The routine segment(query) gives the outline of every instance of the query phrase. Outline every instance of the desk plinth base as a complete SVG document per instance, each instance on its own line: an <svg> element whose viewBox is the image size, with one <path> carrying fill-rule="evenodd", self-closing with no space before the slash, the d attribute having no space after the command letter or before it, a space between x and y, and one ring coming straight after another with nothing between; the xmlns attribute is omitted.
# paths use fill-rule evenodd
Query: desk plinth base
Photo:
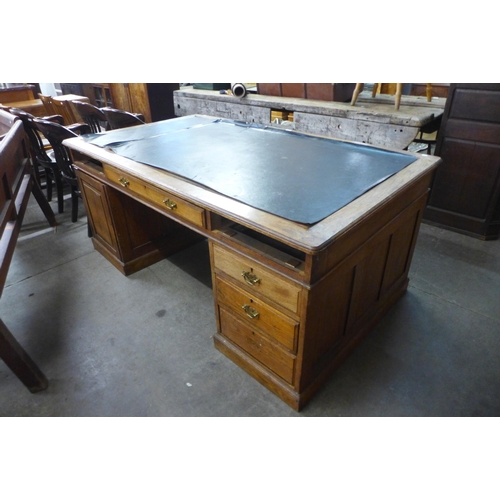
<svg viewBox="0 0 500 500"><path fill-rule="evenodd" d="M214 346L227 357L241 368L251 375L255 379L265 387L276 395L295 410L299 411L302 408L300 396L294 389L267 370L250 356L226 338L217 332L214 336Z"/></svg>
<svg viewBox="0 0 500 500"><path fill-rule="evenodd" d="M92 242L95 250L105 257L109 262L125 276L128 276L138 271L156 263L164 259L166 255L158 249L153 250L134 259L126 262L122 261L100 242L96 238L92 238Z"/></svg>

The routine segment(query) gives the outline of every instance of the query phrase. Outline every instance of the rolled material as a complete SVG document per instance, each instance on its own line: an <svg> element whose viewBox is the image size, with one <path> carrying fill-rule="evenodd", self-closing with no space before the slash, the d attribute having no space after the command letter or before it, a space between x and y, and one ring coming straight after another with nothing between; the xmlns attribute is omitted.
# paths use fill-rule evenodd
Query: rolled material
<svg viewBox="0 0 500 500"><path fill-rule="evenodd" d="M246 96L247 90L244 84L242 83L234 83L231 88L232 92L235 97L244 97Z"/></svg>

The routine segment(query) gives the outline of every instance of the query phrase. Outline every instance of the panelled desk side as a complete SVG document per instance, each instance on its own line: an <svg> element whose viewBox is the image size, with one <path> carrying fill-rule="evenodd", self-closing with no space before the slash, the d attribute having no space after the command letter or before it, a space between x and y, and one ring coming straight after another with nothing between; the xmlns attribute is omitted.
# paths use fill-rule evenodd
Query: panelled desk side
<svg viewBox="0 0 500 500"><path fill-rule="evenodd" d="M325 381L328 376L406 290L412 256L433 173L441 159L432 156L415 155L416 161L332 215L311 226L301 225L253 208L177 176L122 157L112 152L74 138L65 142L72 152L93 235L93 246L125 275L143 268L205 237L209 242L217 331L213 339L216 347L294 409L300 410Z"/></svg>

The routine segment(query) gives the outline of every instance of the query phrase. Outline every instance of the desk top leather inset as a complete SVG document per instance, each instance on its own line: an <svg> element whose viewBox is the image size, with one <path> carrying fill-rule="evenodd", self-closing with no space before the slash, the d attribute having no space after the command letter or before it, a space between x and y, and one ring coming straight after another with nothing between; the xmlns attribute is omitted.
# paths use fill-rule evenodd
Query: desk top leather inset
<svg viewBox="0 0 500 500"><path fill-rule="evenodd" d="M89 143L108 148L119 155L178 175L256 208L299 223L313 224L327 217L416 160L414 156L403 153L387 151L370 146L308 136L304 134L257 125L242 124L233 121L195 116L191 116L100 134L94 134L84 137Z"/></svg>

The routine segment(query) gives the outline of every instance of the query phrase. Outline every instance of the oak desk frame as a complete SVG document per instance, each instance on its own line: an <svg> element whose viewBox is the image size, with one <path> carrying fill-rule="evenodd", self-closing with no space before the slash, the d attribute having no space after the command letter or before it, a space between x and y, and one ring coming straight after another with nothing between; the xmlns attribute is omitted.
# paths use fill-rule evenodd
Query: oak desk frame
<svg viewBox="0 0 500 500"><path fill-rule="evenodd" d="M301 225L251 207L175 175L122 157L112 152L87 143L81 137L64 141L71 151L93 234L93 246L126 276L174 253L200 239L207 238L209 243L217 329L213 339L217 348L294 409L300 410L356 345L374 326L406 290L410 265L433 172L441 160L437 157L407 153L417 160L335 213L311 226Z"/></svg>

